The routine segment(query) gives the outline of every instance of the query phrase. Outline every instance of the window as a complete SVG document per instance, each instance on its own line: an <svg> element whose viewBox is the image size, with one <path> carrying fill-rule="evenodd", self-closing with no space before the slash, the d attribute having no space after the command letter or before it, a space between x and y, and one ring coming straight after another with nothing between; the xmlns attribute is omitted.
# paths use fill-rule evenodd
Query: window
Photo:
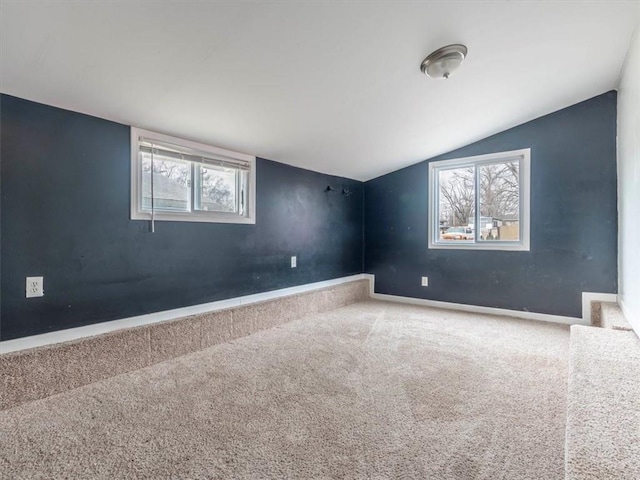
<svg viewBox="0 0 640 480"><path fill-rule="evenodd" d="M429 163L430 195L429 218L429 248L504 250L529 250L529 193L530 149L433 162Z"/></svg>
<svg viewBox="0 0 640 480"><path fill-rule="evenodd" d="M236 223L255 223L255 157L140 129L131 128L132 160L131 218L137 220L154 220Z"/></svg>

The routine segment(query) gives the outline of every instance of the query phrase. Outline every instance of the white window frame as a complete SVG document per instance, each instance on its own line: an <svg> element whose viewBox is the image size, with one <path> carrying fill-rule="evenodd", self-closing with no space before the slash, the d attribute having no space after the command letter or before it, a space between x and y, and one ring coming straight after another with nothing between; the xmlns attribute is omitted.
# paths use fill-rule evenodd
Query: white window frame
<svg viewBox="0 0 640 480"><path fill-rule="evenodd" d="M428 249L474 250L530 251L530 161L531 149L517 150L431 162L429 166L429 194ZM439 198L440 192L438 171L447 169L473 166L475 168L484 164L498 163L516 158L520 160L519 181L520 185L519 198L519 222L520 232L519 241L489 240L478 241L479 228L475 228L475 241L441 241L439 237ZM478 221L480 214L478 206L479 202L479 192L476 184L476 204L474 225L478 226Z"/></svg>
<svg viewBox="0 0 640 480"><path fill-rule="evenodd" d="M216 147L134 127L131 127L131 185L130 214L132 220L152 220L152 214L142 209L141 186L142 178L141 157L139 153L140 138L181 147L191 151L201 152L208 157L242 161L250 164L248 176L248 187L245 193L245 206L248 210L246 216L231 212L221 212L192 210L188 212L169 212L158 210L153 211L153 221L175 221L244 224L255 224L256 220L256 157ZM191 192L191 203L193 204L194 194L194 186L192 181Z"/></svg>

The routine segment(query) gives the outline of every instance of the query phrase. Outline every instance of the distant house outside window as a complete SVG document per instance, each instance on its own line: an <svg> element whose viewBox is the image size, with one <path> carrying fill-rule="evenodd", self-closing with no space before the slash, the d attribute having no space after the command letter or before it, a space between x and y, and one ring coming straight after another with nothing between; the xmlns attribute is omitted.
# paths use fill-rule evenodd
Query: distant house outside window
<svg viewBox="0 0 640 480"><path fill-rule="evenodd" d="M429 248L500 250L530 250L529 208L530 186L530 149L519 150L433 162L429 164L430 203L429 208Z"/></svg>
<svg viewBox="0 0 640 480"><path fill-rule="evenodd" d="M136 128L131 128L131 152L131 218L135 220L149 220L228 223L255 223L255 157L207 145Z"/></svg>

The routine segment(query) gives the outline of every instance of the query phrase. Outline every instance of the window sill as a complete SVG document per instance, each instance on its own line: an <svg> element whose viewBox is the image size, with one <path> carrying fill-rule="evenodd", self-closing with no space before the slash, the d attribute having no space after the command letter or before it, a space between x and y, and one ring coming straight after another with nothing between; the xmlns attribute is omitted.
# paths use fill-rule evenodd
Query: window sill
<svg viewBox="0 0 640 480"><path fill-rule="evenodd" d="M255 224L255 218L247 217L243 217L236 215L220 213L183 213L160 213L156 212L154 216L154 221L190 222L203 223L216 223L239 224ZM152 221L151 214L141 212L131 213L131 220L139 220Z"/></svg>
<svg viewBox="0 0 640 480"><path fill-rule="evenodd" d="M502 244L490 243L484 244L466 243L446 244L433 242L429 242L428 248L431 249L454 250L477 250L500 251L530 251L530 247L529 244L524 244L520 243L516 244Z"/></svg>

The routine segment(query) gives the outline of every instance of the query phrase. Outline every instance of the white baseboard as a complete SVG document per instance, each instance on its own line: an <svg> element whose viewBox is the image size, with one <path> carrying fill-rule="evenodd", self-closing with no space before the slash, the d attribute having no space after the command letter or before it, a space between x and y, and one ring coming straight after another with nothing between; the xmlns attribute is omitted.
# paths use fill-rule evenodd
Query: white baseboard
<svg viewBox="0 0 640 480"><path fill-rule="evenodd" d="M290 295L297 294L363 279L369 280L371 298L379 300L470 312L513 317L541 321L568 324L591 325L591 310L590 305L592 301L607 302L617 302L617 294L609 294L586 292L582 293L582 318L569 317L531 312L479 306L375 293L375 274L358 274L351 276L297 286L224 300L169 310L79 327L0 342L0 353L6 353L70 341L120 330L162 322L188 316L206 313L224 309L237 307ZM640 331L640 326L630 321L636 331ZM622 304L620 305L628 320L630 319Z"/></svg>
<svg viewBox="0 0 640 480"><path fill-rule="evenodd" d="M353 281L370 278L362 274L356 275L307 284L213 302L185 307L116 320L26 337L0 342L0 354L75 340L86 337L90 337L119 330L147 325L188 316L212 312L219 310L236 307L329 287Z"/></svg>
<svg viewBox="0 0 640 480"><path fill-rule="evenodd" d="M447 302L383 294L375 293L372 298L386 301L409 304L474 313L513 317L531 320L558 323L569 325L578 324L585 325L583 319L578 318L531 312L505 309Z"/></svg>
<svg viewBox="0 0 640 480"><path fill-rule="evenodd" d="M555 315L490 307L463 304L416 298L375 293L375 275L371 274L365 274L366 277L370 279L370 290L372 298L387 301L462 311L476 313L513 317L532 320L557 323L569 325L591 325L591 301L610 302L617 302L617 294L609 294L586 292L582 293L582 318Z"/></svg>

